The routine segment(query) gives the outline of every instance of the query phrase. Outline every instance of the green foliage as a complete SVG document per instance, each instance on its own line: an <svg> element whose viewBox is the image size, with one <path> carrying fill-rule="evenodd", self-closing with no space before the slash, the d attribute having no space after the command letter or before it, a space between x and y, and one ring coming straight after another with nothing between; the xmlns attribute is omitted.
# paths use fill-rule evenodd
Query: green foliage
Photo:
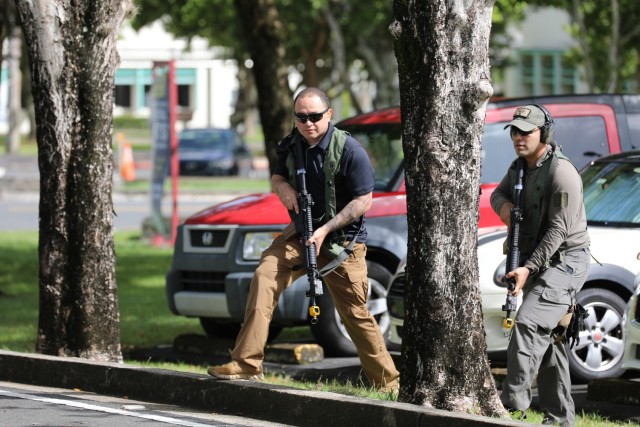
<svg viewBox="0 0 640 427"><path fill-rule="evenodd" d="M149 120L146 118L137 118L132 116L124 115L126 116L113 117L113 127L123 129L149 129L150 127Z"/></svg>
<svg viewBox="0 0 640 427"><path fill-rule="evenodd" d="M224 189L227 194L243 194L259 192L266 192L270 191L270 183L268 178L219 177L183 177L181 176L179 180L179 188L183 190L206 193L220 192L220 189ZM130 182L123 182L120 190L126 193L145 193L149 191L150 183L148 179L143 179ZM169 178L164 183L165 192L169 194L171 190L171 182Z"/></svg>
<svg viewBox="0 0 640 427"><path fill-rule="evenodd" d="M585 65L586 73L585 77L593 91L608 92L626 91L625 83L635 82L637 91L638 66L640 62L638 46L640 46L640 28L637 23L640 19L640 3L636 0L620 0L616 2L619 8L617 15L610 0L584 0L577 2L570 0L532 0L528 4L543 6L554 6L568 11L572 21L569 31L578 43L578 47L571 50L568 55L573 64ZM619 22L619 30L615 31L615 22ZM577 6L574 10L574 2Z"/></svg>

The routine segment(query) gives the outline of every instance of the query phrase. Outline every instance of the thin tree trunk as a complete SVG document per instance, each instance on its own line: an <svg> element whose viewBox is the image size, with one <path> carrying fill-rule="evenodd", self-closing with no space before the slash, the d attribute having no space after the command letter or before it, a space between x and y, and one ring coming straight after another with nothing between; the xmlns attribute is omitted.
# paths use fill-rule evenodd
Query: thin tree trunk
<svg viewBox="0 0 640 427"><path fill-rule="evenodd" d="M21 90L22 86L22 80L20 64L22 50L21 48L22 40L20 28L14 25L12 29L8 40L9 52L8 61L9 81L8 100L9 126L7 136L7 153L16 155L19 151L21 142L20 137L21 133L20 128L22 120Z"/></svg>
<svg viewBox="0 0 640 427"><path fill-rule="evenodd" d="M130 0L54 0L40 1L16 0L29 52L32 86L36 115L36 129L40 175L39 255L40 261L40 312L36 352L62 356L75 356L98 360L119 361L121 356L112 218L113 211L112 196L113 155L111 146L114 79L119 59L115 48L119 27L132 6Z"/></svg>
<svg viewBox="0 0 640 427"><path fill-rule="evenodd" d="M271 173L276 163L276 143L292 130L293 118L293 102L292 95L288 82L288 71L285 59L282 24L276 7L272 0L235 0L235 5L238 12L253 63L253 70L258 96L258 107L265 140L265 151L269 161Z"/></svg>
<svg viewBox="0 0 640 427"><path fill-rule="evenodd" d="M391 26L399 69L407 193L408 246L405 302L406 308L402 377L400 395L402 401L447 410L486 415L507 415L497 394L487 357L479 288L477 253L477 235L481 142L486 104L492 93L488 54L493 1L439 1L394 0L394 21Z"/></svg>

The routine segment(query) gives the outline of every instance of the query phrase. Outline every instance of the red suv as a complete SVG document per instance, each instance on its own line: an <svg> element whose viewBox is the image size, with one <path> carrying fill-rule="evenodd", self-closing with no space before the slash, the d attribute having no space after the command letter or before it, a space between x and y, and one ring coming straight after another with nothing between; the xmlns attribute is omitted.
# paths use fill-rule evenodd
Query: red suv
<svg viewBox="0 0 640 427"><path fill-rule="evenodd" d="M179 227L171 269L166 278L166 290L170 309L174 314L200 318L202 327L209 336L235 336L243 320L249 284L262 252L289 221L288 213L273 193L247 195L209 208L192 215ZM640 95L575 95L569 96L511 99L488 104L482 147L481 189L479 227L482 231L503 226L490 207L489 197L514 157L508 133L503 128L511 119L516 106L527 104L543 104L555 119L555 138L578 169L600 156L627 150L640 143ZM368 242L367 261L370 281L368 306L386 337L389 330L389 317L386 304L387 287L406 254L407 242L406 201L401 134L400 112L397 107L356 116L335 125L351 133L369 152L376 174L373 206L367 214ZM317 324L311 326L315 338L328 355L355 355L355 348L341 322L328 292L319 299L321 315ZM271 331L272 338L284 327L308 324L308 300L305 293L308 288L305 276L293 283L283 294L273 316Z"/></svg>

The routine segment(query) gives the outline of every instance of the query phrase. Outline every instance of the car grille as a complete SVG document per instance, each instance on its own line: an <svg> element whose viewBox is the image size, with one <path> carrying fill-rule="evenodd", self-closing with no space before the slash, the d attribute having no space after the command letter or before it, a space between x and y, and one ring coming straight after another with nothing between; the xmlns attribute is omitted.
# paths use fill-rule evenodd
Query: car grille
<svg viewBox="0 0 640 427"><path fill-rule="evenodd" d="M401 319L404 318L405 313L404 300L404 288L405 278L404 274L399 274L394 280L392 284L389 289L387 296L387 307L389 314L393 317Z"/></svg>
<svg viewBox="0 0 640 427"><path fill-rule="evenodd" d="M181 281L184 291L203 292L225 292L225 278L228 273L226 272L205 272L183 271L181 273Z"/></svg>
<svg viewBox="0 0 640 427"><path fill-rule="evenodd" d="M404 290L405 278L404 274L401 274L396 277L389 290L388 296L398 297L400 298L404 298Z"/></svg>
<svg viewBox="0 0 640 427"><path fill-rule="evenodd" d="M228 226L220 227L205 225L185 225L183 231L183 251L186 253L227 253L236 227L230 227Z"/></svg>

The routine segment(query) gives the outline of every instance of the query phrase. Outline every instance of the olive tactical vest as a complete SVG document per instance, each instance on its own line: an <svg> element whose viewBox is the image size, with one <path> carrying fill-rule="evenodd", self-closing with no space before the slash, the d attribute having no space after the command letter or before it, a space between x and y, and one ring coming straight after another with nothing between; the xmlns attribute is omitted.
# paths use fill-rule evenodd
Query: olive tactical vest
<svg viewBox="0 0 640 427"><path fill-rule="evenodd" d="M521 260L526 260L534 251L547 228L547 212L550 198L549 187L558 164L559 159L570 160L563 153L555 141L550 142L552 154L549 159L544 161L534 181L525 183L525 186L534 186L530 196L534 202L535 209L523 213L528 216L527 221L530 224L538 224L537 230L525 230L521 229L520 241L520 245ZM514 161L508 170L509 180L512 189L516 178L516 162ZM505 245L505 250L508 251L508 245Z"/></svg>
<svg viewBox="0 0 640 427"><path fill-rule="evenodd" d="M325 214L320 218L313 218L315 224L321 222L325 223L337 215L337 204L335 182L336 184L336 177L340 169L340 163L346 142L348 134L347 132L334 128L328 148L325 154L323 166L325 190ZM338 230L330 234L329 238L324 241L320 251L326 256L330 258L338 258L343 261L345 255L345 249L343 245L346 239L344 231ZM302 138L297 132L288 142L289 152L286 161L290 183L296 191L298 190L294 151L294 144Z"/></svg>

